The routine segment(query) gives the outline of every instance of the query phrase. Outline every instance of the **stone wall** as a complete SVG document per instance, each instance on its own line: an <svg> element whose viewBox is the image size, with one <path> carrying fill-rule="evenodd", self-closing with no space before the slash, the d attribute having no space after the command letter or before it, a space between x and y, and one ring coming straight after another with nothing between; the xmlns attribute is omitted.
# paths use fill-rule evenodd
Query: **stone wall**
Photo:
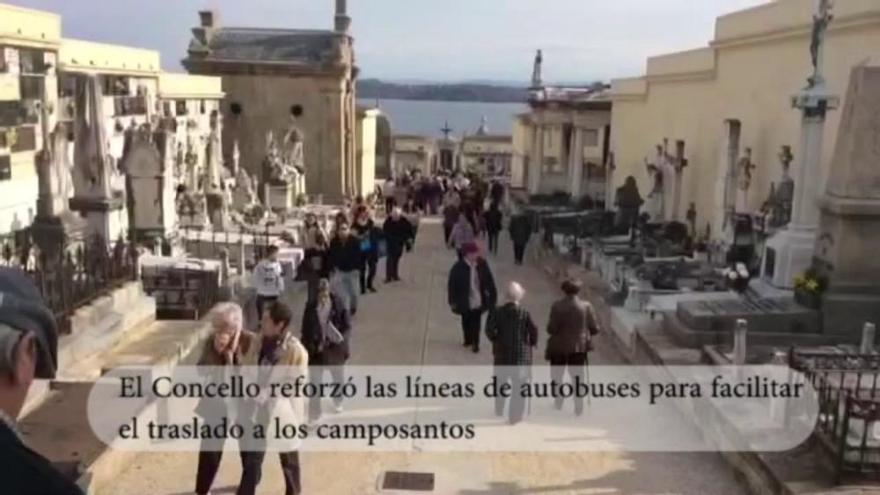
<svg viewBox="0 0 880 495"><path fill-rule="evenodd" d="M644 196L651 183L643 159L654 155L653 147L667 137L671 141L685 139L690 166L684 171L681 206L695 201L698 214L697 224L703 226L722 216L717 214L724 200L718 197L716 185L723 173L721 159L725 118L742 121L741 148L751 147L756 165L748 198L748 209L758 209L768 196L771 182L779 182L781 171L777 154L781 145L798 146L801 115L791 107L790 97L806 85L806 78L811 72L809 52L812 0L779 0L765 5L719 18L716 38L708 48L649 59L645 77L613 81L612 142L616 160L615 187L628 175L634 175ZM852 0L836 3L827 39L824 71L831 91L843 97L851 68L876 53L875 46L880 46L880 3L870 0ZM829 112L826 127L822 178L827 177L841 112ZM796 156L792 165L793 176L801 158ZM719 226L715 225L712 232L720 232Z"/></svg>
<svg viewBox="0 0 880 495"><path fill-rule="evenodd" d="M282 140L291 120L291 110L294 105L301 106L303 112L297 123L304 135L304 152L306 168L306 189L311 194L324 193L326 201L338 201L344 193L344 173L347 162L347 157L343 116L344 94L344 79L331 77L294 77L263 75L223 75L223 87L226 97L222 105L224 124L223 132L224 156L230 156L233 144L238 141L242 166L251 173L262 177L262 162L266 154L266 136L268 131L273 130L278 141ZM236 116L231 109L234 104L240 108L240 113Z"/></svg>

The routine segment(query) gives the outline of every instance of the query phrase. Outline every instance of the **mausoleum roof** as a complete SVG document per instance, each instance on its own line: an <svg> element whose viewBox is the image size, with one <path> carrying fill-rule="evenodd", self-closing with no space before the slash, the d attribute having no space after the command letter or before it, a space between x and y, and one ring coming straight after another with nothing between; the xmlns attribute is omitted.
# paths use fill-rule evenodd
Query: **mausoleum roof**
<svg viewBox="0 0 880 495"><path fill-rule="evenodd" d="M255 62L280 63L302 65L321 65L335 62L334 50L335 40L341 35L333 31L324 30L278 29L224 27L213 30L206 46L191 46L191 52L195 49L205 50L205 56L199 58L206 61ZM200 45L199 40L193 40L193 45Z"/></svg>

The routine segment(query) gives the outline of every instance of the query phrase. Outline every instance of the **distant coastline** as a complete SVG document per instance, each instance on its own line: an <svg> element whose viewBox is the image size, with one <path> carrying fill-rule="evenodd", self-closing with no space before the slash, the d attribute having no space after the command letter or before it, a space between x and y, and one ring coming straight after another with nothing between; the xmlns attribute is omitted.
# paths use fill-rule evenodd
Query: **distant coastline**
<svg viewBox="0 0 880 495"><path fill-rule="evenodd" d="M506 103L526 103L528 98L528 89L524 87L506 86L492 84L472 83L428 83L410 84L386 82L376 79L358 80L357 93L358 98L366 100L385 99L431 101Z"/></svg>

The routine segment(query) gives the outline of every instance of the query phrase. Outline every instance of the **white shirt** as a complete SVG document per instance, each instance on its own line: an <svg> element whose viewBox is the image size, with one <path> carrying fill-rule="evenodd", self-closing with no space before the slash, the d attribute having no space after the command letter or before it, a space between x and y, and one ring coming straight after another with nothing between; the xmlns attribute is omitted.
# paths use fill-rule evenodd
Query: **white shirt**
<svg viewBox="0 0 880 495"><path fill-rule="evenodd" d="M262 296L275 297L280 296L284 289L283 271L281 265L278 261L272 261L268 259L264 259L258 263L253 272L253 286L255 287L257 295Z"/></svg>
<svg viewBox="0 0 880 495"><path fill-rule="evenodd" d="M473 264L466 262L470 269L470 282L469 301L470 309L473 310L480 309L482 305L482 298L479 281L479 277L476 263Z"/></svg>

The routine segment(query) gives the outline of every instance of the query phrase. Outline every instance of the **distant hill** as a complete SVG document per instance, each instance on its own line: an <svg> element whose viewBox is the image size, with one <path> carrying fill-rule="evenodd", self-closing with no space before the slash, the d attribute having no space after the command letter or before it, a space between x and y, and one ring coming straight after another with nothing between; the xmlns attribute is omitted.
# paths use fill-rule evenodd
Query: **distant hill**
<svg viewBox="0 0 880 495"><path fill-rule="evenodd" d="M390 99L444 101L463 101L509 103L523 103L527 101L528 95L528 89L524 87L505 86L475 82L453 83L421 83L415 84L391 82L386 82L376 79L364 79L358 81L357 92L358 98L367 99Z"/></svg>

